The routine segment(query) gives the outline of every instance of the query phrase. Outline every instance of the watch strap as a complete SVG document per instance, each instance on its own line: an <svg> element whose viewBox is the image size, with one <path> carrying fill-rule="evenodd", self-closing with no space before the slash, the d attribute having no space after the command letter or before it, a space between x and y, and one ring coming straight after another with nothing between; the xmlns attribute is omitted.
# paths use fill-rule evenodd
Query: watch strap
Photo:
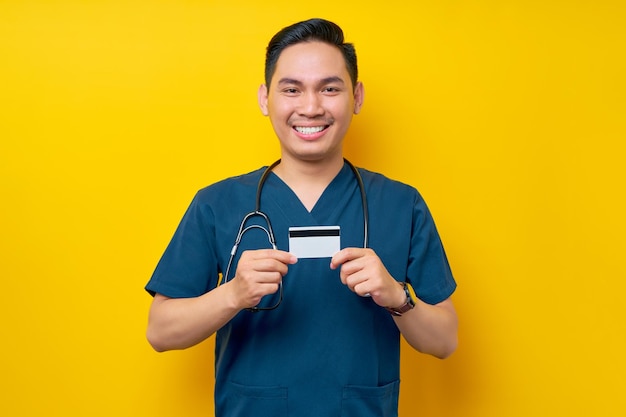
<svg viewBox="0 0 626 417"><path fill-rule="evenodd" d="M411 285L407 282L403 282L402 285L404 289L406 296L406 300L404 304L398 307L393 308L391 307L386 307L387 311L391 314L398 317L401 316L408 311L414 308L416 303L416 296L414 291Z"/></svg>

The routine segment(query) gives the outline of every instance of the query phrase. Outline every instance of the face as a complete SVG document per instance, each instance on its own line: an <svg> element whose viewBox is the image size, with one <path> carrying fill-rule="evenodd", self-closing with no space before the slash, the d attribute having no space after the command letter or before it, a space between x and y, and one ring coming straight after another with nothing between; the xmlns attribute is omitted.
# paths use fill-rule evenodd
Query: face
<svg viewBox="0 0 626 417"><path fill-rule="evenodd" d="M285 48L278 59L269 90L264 84L259 89L259 104L263 114L269 117L281 144L281 159L292 158L297 160L313 162L342 157L342 143L353 116L359 112L363 101L363 86L359 82L353 89L342 53L335 46L320 42L303 42Z"/></svg>

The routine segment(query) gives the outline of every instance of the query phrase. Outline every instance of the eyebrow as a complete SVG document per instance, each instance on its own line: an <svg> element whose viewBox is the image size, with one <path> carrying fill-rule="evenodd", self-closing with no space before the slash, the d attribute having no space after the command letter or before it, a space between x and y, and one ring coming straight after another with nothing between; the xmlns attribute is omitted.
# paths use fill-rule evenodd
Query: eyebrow
<svg viewBox="0 0 626 417"><path fill-rule="evenodd" d="M330 76L319 80L318 84L321 85L336 83L345 84L344 80L338 76ZM304 85L302 81L292 78L284 77L279 80L277 84L279 85L290 84L300 86Z"/></svg>

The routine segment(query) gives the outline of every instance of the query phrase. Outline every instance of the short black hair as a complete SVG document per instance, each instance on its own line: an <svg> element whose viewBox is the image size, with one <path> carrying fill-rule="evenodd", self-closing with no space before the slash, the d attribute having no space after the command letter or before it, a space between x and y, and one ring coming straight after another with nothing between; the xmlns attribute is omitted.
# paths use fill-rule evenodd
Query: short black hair
<svg viewBox="0 0 626 417"><path fill-rule="evenodd" d="M318 41L330 44L336 46L343 55L347 69L354 88L358 80L358 70L356 52L353 44L344 42L344 35L342 29L336 24L330 21L318 18L315 18L293 24L284 28L274 35L267 46L265 66L265 84L269 88L272 77L275 71L277 62L284 49L292 45L303 42Z"/></svg>

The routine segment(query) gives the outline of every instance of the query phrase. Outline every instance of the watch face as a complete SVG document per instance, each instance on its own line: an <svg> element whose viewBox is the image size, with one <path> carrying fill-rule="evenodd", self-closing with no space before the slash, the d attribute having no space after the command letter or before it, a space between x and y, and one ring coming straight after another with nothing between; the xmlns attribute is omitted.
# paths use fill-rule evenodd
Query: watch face
<svg viewBox="0 0 626 417"><path fill-rule="evenodd" d="M405 282L404 284L406 295L407 293L407 301L411 306L412 309L414 307L416 303L417 297L413 288L410 284Z"/></svg>
<svg viewBox="0 0 626 417"><path fill-rule="evenodd" d="M412 287L409 283L404 282L403 285L406 296L406 300L405 304L401 306L396 308L392 308L388 307L386 309L393 315L398 316L402 316L406 312L414 308L416 303L416 296L414 291Z"/></svg>

